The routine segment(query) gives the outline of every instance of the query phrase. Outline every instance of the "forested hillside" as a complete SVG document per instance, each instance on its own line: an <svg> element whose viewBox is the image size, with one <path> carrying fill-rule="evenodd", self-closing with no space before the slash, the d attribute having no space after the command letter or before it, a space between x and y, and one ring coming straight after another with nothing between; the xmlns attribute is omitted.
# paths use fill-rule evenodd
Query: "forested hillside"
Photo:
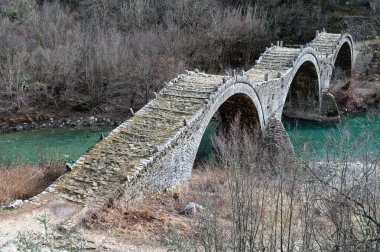
<svg viewBox="0 0 380 252"><path fill-rule="evenodd" d="M361 21L371 22L364 27L379 27L379 22L376 16L380 8L379 1L337 1L317 0L313 1L257 0L176 0L63 0L59 1L3 0L0 5L0 122L10 121L10 117L25 116L16 122L39 120L46 120L51 116L63 111L66 116L72 113L98 114L107 113L123 118L128 117L129 107L137 110L153 97L153 93L161 88L164 83L183 70L196 68L212 73L222 73L233 68L249 68L265 47L278 39L284 40L284 44L301 44L313 38L316 29L326 28L330 32L339 32L350 28L353 16L358 16ZM366 31L358 33L358 39L376 35L376 29L372 29L368 36Z"/></svg>

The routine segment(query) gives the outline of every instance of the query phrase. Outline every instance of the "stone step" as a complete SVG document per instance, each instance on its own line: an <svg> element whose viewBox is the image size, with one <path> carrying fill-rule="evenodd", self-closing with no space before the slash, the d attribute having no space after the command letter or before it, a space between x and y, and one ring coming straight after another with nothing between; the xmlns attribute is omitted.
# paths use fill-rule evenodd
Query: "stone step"
<svg viewBox="0 0 380 252"><path fill-rule="evenodd" d="M328 45L313 45L311 46L315 49L316 48L320 50L325 49L326 49L330 50L335 48L336 44L331 45L327 44Z"/></svg>
<svg viewBox="0 0 380 252"><path fill-rule="evenodd" d="M267 55L271 55L281 57L288 57L295 56L299 54L300 49L294 49L294 51L283 52L279 51L275 50L277 51L271 51L265 54L264 53L264 58Z"/></svg>
<svg viewBox="0 0 380 252"><path fill-rule="evenodd" d="M287 56L282 56L278 55L268 54L269 55L266 55L262 58L264 59L279 60L289 60L297 58L298 55L292 55L294 54Z"/></svg>
<svg viewBox="0 0 380 252"><path fill-rule="evenodd" d="M196 104L192 103L184 103L186 102L180 103L175 102L171 102L169 103L165 103L157 104L156 106L152 106L151 108L156 109L160 109L168 111L172 111L177 112L181 114L192 114L199 109L204 106L204 103L201 104L197 103Z"/></svg>
<svg viewBox="0 0 380 252"><path fill-rule="evenodd" d="M163 93L163 95L180 96L193 97L197 98L201 98L206 99L212 93L208 92L204 92L190 91L185 90L177 89L172 88Z"/></svg>
<svg viewBox="0 0 380 252"><path fill-rule="evenodd" d="M156 117L160 118L160 117L172 119L173 121L177 121L179 116L183 116L184 114L184 113L172 110L168 110L160 109L155 106L152 105L152 106L147 107L146 110L147 115Z"/></svg>
<svg viewBox="0 0 380 252"><path fill-rule="evenodd" d="M268 60L265 59L258 64L258 65L262 65L266 66L266 65L270 67L274 65L291 65L294 59L291 59L282 61Z"/></svg>
<svg viewBox="0 0 380 252"><path fill-rule="evenodd" d="M182 81L172 86L174 87L181 88L185 88L190 87L195 89L199 88L208 89L214 89L222 83L222 80L214 83L205 82L207 81L201 82L196 82Z"/></svg>
<svg viewBox="0 0 380 252"><path fill-rule="evenodd" d="M269 61L270 62L286 62L291 61L297 58L296 56L292 57L280 58L279 57L267 56L268 57L263 57L262 61L261 62Z"/></svg>
<svg viewBox="0 0 380 252"><path fill-rule="evenodd" d="M320 34L318 37L318 39L339 39L341 38L341 34L336 34L322 33L324 34Z"/></svg>
<svg viewBox="0 0 380 252"><path fill-rule="evenodd" d="M78 198L71 197L67 194L65 193L61 193L59 196L64 199L70 202L76 203L81 205L85 203L84 202L83 200L76 199Z"/></svg>
<svg viewBox="0 0 380 252"><path fill-rule="evenodd" d="M336 37L319 37L316 39L312 41L312 43L316 41L332 42L338 41L340 38L340 36Z"/></svg>
<svg viewBox="0 0 380 252"><path fill-rule="evenodd" d="M173 97L176 97L186 99L186 98L193 99L197 99L204 100L208 98L208 95L191 95L190 93L190 95L178 93L172 92L166 92L162 95Z"/></svg>
<svg viewBox="0 0 380 252"><path fill-rule="evenodd" d="M338 40L325 41L323 40L318 40L311 42L310 45L318 45L323 46L321 45L329 46L336 45L338 41Z"/></svg>
<svg viewBox="0 0 380 252"><path fill-rule="evenodd" d="M187 87L180 87L176 86L170 89L170 91L186 92L191 93L201 93L210 94L216 91L218 89L214 88L209 88L209 89L201 87L197 88L195 87L191 88Z"/></svg>
<svg viewBox="0 0 380 252"><path fill-rule="evenodd" d="M171 106L170 104L175 104L175 106L198 106L200 107L204 105L206 100L198 99L187 98L189 99L174 98L169 96L168 97L164 97L160 102L162 104L169 104L169 106Z"/></svg>
<svg viewBox="0 0 380 252"><path fill-rule="evenodd" d="M159 106L150 106L149 108L152 110L156 110L161 112L161 111L173 113L177 114L178 116L191 115L192 115L191 111L185 110L176 110L169 107L165 107L161 105L157 105Z"/></svg>
<svg viewBox="0 0 380 252"><path fill-rule="evenodd" d="M203 84L206 83L209 85L217 85L222 82L222 80L223 76L202 74L198 74L200 75L186 76L178 81L179 84L184 82L185 83Z"/></svg>
<svg viewBox="0 0 380 252"><path fill-rule="evenodd" d="M270 65L261 65L259 64L255 66L255 69L266 70L272 70L283 71L292 67L293 66L292 64L282 65L277 64L279 65L274 64L269 66Z"/></svg>
<svg viewBox="0 0 380 252"><path fill-rule="evenodd" d="M139 115L139 118L153 119L164 122L169 122L170 124L170 122L178 120L178 118L167 116L161 116L163 115L158 116L153 114L147 114L145 115Z"/></svg>

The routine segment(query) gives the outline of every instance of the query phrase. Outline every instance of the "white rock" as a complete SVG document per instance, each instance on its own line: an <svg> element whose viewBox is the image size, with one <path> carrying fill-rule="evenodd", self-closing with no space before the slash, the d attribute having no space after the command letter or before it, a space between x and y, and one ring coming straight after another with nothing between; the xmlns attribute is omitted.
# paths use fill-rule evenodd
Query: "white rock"
<svg viewBox="0 0 380 252"><path fill-rule="evenodd" d="M5 206L4 208L9 209L15 209L21 207L23 205L23 201L19 199L18 199L14 201Z"/></svg>
<svg viewBox="0 0 380 252"><path fill-rule="evenodd" d="M184 210L185 213L190 215L194 215L198 212L200 212L205 209L204 208L202 205L197 204L193 202L188 203L185 207Z"/></svg>

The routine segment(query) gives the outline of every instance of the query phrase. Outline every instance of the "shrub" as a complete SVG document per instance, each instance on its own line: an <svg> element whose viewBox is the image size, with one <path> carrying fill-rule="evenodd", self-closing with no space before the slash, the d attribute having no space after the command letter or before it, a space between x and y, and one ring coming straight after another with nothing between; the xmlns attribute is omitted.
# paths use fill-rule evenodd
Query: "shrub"
<svg viewBox="0 0 380 252"><path fill-rule="evenodd" d="M328 152L326 161L322 163L314 162L312 153L303 160L298 160L289 170L285 167L276 174L268 172L272 165L265 159L260 159L257 150L257 142L249 136L235 123L227 134L218 134L213 142L216 155L213 163L214 169L223 169L226 173L227 186L225 190L216 191L216 195L222 195L223 200L212 196L206 191L195 202L204 202L205 210L193 218L192 234L183 238L169 234L168 244L184 251L194 251L198 249L206 251L368 251L376 251L379 246L379 217L377 211L379 207L379 162L378 153L368 148L367 140L372 137L370 131L364 127L361 135L355 141L342 128L338 137L326 136L326 146L333 145L340 149L335 152ZM357 155L359 149L367 151L361 156Z"/></svg>
<svg viewBox="0 0 380 252"><path fill-rule="evenodd" d="M16 163L0 164L0 179L2 182L0 185L0 203L3 204L16 199L27 199L36 195L45 189L59 177L64 173L65 169L62 163L59 159L52 157L47 157L43 153L39 153L39 165L33 165L22 163Z"/></svg>
<svg viewBox="0 0 380 252"><path fill-rule="evenodd" d="M2 14L0 30L1 47L0 56L0 90L2 112L13 113L30 106L42 106L69 109L83 107L87 110L102 111L111 106L112 110L128 111L129 106L138 109L153 97L153 92L160 89L163 83L185 68L195 68L218 73L231 66L248 66L262 48L261 44L268 42L269 38L262 38L268 34L269 22L266 13L252 7L222 8L215 0L205 0L199 1L183 0L179 2L146 0L110 1L97 0L71 3L79 6L75 11L57 2L40 1L38 5L30 4L24 6L22 0L5 2L1 7L4 13L11 9L16 9L18 14L16 20L9 14Z"/></svg>

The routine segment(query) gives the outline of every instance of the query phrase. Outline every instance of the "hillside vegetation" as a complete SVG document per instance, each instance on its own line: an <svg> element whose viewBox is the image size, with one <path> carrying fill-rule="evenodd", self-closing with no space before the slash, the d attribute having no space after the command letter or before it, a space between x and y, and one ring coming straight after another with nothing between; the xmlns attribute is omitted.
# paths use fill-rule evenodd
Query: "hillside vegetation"
<svg viewBox="0 0 380 252"><path fill-rule="evenodd" d="M344 17L348 15L373 15L379 10L379 1L308 1L260 0L254 1L242 0L238 1L224 0L111 0L68 0L54 1L6 0L0 3L0 117L9 119L9 115L31 114L36 111L65 111L69 114L77 111L87 113L107 113L127 117L129 108L138 109L154 96L153 93L161 88L167 80L185 69L198 69L212 73L222 73L232 68L249 68L262 50L272 42L280 38L289 44L300 44L314 38L315 30L324 27L330 32L339 32L345 29ZM33 117L27 116L24 120L38 120L37 116Z"/></svg>

